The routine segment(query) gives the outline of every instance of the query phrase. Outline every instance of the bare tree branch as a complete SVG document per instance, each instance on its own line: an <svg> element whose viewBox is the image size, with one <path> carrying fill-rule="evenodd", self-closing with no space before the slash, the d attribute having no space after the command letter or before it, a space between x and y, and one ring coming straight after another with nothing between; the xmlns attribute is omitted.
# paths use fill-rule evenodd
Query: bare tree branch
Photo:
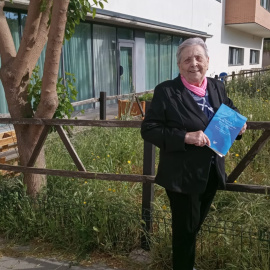
<svg viewBox="0 0 270 270"><path fill-rule="evenodd" d="M45 60L43 77L42 84L41 99L35 114L35 118L52 118L55 111L58 105L58 99L56 91L56 82L57 84L59 66L61 51L63 43L65 33L65 29L67 18L67 13L69 2L69 0L58 0L53 3L52 15L51 20L51 26L49 32L46 54Z"/></svg>
<svg viewBox="0 0 270 270"><path fill-rule="evenodd" d="M14 43L6 18L5 14L3 10L4 6L5 6L5 2L4 0L0 0L0 47L0 53L2 65L3 66L12 58L16 56L16 51Z"/></svg>
<svg viewBox="0 0 270 270"><path fill-rule="evenodd" d="M37 36L36 40L36 46L34 46L33 51L33 55L32 60L29 66L30 71L32 71L34 68L48 39L48 35L50 27L49 21L51 12L51 8L53 3L53 0L47 0L47 3L46 10L43 11L42 14L40 22Z"/></svg>
<svg viewBox="0 0 270 270"><path fill-rule="evenodd" d="M27 17L22 39L20 45L16 59L14 61L14 67L18 67L16 68L17 78L15 84L20 85L22 77L30 78L30 74L25 74L25 72L32 73L29 69L29 62L32 61L33 53L33 48L36 44L37 40L38 31L42 14L41 9L42 0L31 0L29 6Z"/></svg>

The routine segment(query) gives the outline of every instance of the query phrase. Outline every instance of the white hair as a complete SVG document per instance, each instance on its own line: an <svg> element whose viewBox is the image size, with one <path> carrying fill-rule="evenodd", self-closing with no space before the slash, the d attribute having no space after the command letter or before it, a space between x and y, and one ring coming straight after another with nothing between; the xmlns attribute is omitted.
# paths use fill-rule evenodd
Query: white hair
<svg viewBox="0 0 270 270"><path fill-rule="evenodd" d="M178 47L176 55L177 59L177 63L180 63L181 58L181 54L183 50L187 47L191 46L198 45L202 47L205 53L205 55L208 59L208 51L207 47L205 43L202 38L194 37L196 38L191 38L187 39Z"/></svg>

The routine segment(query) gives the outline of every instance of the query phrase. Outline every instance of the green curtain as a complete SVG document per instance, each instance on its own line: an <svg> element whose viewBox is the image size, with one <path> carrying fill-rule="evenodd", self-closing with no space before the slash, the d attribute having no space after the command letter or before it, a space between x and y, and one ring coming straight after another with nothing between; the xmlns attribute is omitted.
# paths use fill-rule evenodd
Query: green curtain
<svg viewBox="0 0 270 270"><path fill-rule="evenodd" d="M168 35L160 35L160 71L159 82L163 82L163 81L171 79L172 53L172 37Z"/></svg>
<svg viewBox="0 0 270 270"><path fill-rule="evenodd" d="M6 18L12 34L13 39L15 44L16 50L18 50L20 42L19 32L18 13L10 12L5 12ZM7 114L8 112L8 108L7 104L3 87L3 86L0 80L0 113L3 114ZM1 61L0 64L1 66Z"/></svg>
<svg viewBox="0 0 270 270"><path fill-rule="evenodd" d="M158 52L159 48L159 35L156 33L145 33L145 70L145 74L146 90L150 90L155 88L155 87L158 83L158 69L159 71L158 65L158 61L159 57Z"/></svg>
<svg viewBox="0 0 270 270"><path fill-rule="evenodd" d="M107 26L99 25L93 25L93 47L94 77L95 93L95 97L99 97L101 91L107 92L107 96L117 95L117 73L116 66L117 68L116 61L116 28Z"/></svg>
<svg viewBox="0 0 270 270"><path fill-rule="evenodd" d="M178 76L179 72L179 67L178 69L176 55L178 47L185 39L186 38L181 37L173 36L172 45L172 76L171 78L173 79Z"/></svg>
<svg viewBox="0 0 270 270"><path fill-rule="evenodd" d="M75 85L78 92L77 97L77 101L89 99L93 97L92 76L92 68L91 45L91 25L87 23L81 23L80 25L76 26L74 35L72 37L69 41L65 41L63 48L64 60L64 67L65 71L71 73L75 75L76 81ZM86 105L74 107L76 111L93 107L93 104L88 104Z"/></svg>
<svg viewBox="0 0 270 270"><path fill-rule="evenodd" d="M128 47L121 47L120 50L120 64L123 68L123 73L120 77L120 86L121 94L127 94L131 93L133 89L132 74L132 48Z"/></svg>

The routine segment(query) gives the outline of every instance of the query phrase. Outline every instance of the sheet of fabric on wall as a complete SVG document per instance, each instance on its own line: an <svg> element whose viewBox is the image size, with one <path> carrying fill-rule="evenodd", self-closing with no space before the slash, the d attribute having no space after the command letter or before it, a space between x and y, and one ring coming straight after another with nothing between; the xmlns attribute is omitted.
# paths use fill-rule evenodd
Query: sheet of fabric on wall
<svg viewBox="0 0 270 270"><path fill-rule="evenodd" d="M161 34L160 37L160 69L159 82L161 82L172 79L171 78L171 74L172 68L171 70L172 60L172 36L169 35L165 35Z"/></svg>
<svg viewBox="0 0 270 270"><path fill-rule="evenodd" d="M116 51L117 47L116 40L116 28L114 27L93 24L93 43L94 81L95 97L99 97L101 91L107 92L107 96L112 96L117 94L117 78Z"/></svg>
<svg viewBox="0 0 270 270"><path fill-rule="evenodd" d="M80 25L76 26L74 35L72 37L69 41L65 41L63 48L64 62L64 66L65 72L71 73L75 75L76 81L75 85L78 92L77 97L77 101L89 99L94 97L92 79L92 64L91 41L91 25L87 23L81 23ZM87 105L78 106L73 109L77 110L85 110L93 107L93 104L85 104ZM65 75L67 77L69 76Z"/></svg>
<svg viewBox="0 0 270 270"><path fill-rule="evenodd" d="M145 78L146 86L146 90L150 90L155 88L159 81L158 75L159 71L159 34L155 33L145 33L145 59L146 63L145 72L146 70Z"/></svg>

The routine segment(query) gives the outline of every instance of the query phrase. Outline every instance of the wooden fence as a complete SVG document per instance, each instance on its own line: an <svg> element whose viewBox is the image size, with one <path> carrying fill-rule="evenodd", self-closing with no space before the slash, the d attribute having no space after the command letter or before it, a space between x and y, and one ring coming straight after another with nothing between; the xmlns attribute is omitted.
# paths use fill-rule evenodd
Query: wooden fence
<svg viewBox="0 0 270 270"><path fill-rule="evenodd" d="M242 76L243 77L253 77L253 76L258 74L259 75L263 74L265 72L270 71L270 69L268 68L259 68L255 69L247 70L242 70L238 73L236 73L233 71L231 75L222 76L216 75L215 74L215 79L217 79L225 81L225 83L231 79L233 80L238 77Z"/></svg>
<svg viewBox="0 0 270 270"><path fill-rule="evenodd" d="M101 93L101 98L97 101L101 102L100 107L100 116L101 120L87 120L59 119L26 119L0 118L0 124L27 125L43 125L44 129L27 165L28 166L19 166L4 164L0 164L0 169L17 172L59 176L114 181L141 182L143 186L142 191L142 218L144 221L144 230L148 232L152 232L152 221L151 216L152 208L152 204L154 196L155 154L155 147L148 142L144 142L143 163L143 175L110 174L87 172L82 162L76 152L62 126L92 126L101 127L140 128L142 121L132 121L106 120L106 94ZM263 133L231 173L228 178L228 182L226 186L227 191L245 192L259 194L270 194L270 186L266 186L239 184L233 183L260 151L270 137L270 122L247 122L247 128L253 130L263 130ZM51 126L54 126L79 171L72 171L38 168L34 167L35 163L40 151L46 140ZM141 246L149 250L149 244L143 233Z"/></svg>

